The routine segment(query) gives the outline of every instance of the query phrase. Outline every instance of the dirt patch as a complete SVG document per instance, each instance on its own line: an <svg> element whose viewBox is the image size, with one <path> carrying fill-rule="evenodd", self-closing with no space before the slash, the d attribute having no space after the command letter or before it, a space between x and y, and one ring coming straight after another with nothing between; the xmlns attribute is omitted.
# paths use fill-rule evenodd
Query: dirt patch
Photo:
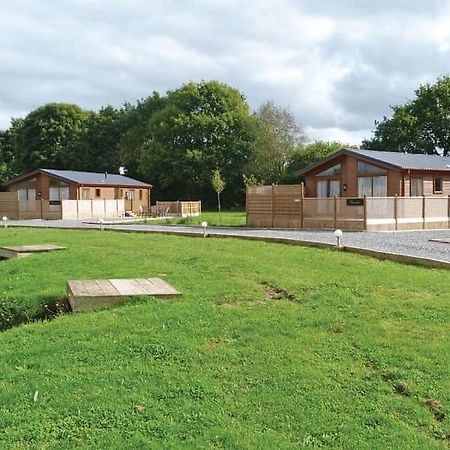
<svg viewBox="0 0 450 450"><path fill-rule="evenodd" d="M434 399L426 399L425 404L431 411L434 414L435 418L438 422L442 422L445 418L446 416L444 411L443 410L443 405L438 401Z"/></svg>

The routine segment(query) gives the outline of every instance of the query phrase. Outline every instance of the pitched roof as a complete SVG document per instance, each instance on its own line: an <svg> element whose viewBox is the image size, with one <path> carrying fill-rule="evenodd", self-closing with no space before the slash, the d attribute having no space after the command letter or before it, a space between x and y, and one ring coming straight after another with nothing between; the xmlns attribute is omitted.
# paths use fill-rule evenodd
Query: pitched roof
<svg viewBox="0 0 450 450"><path fill-rule="evenodd" d="M354 149L343 149L309 166L298 172L299 176L322 164L340 155L348 155L362 158L376 162L382 163L391 167L399 169L424 170L450 171L450 156L405 153Z"/></svg>
<svg viewBox="0 0 450 450"><path fill-rule="evenodd" d="M112 186L135 187L141 187L152 188L152 185L143 182L132 178L117 174L87 172L79 171L48 169L39 169L33 172L23 175L7 183L11 184L31 175L40 172L53 176L66 181L70 183L74 183L80 185L105 185Z"/></svg>

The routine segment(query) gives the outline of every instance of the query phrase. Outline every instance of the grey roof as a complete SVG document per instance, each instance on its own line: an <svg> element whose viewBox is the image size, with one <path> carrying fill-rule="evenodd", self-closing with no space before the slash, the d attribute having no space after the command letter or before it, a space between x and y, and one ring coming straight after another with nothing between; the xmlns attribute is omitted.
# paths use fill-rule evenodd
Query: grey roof
<svg viewBox="0 0 450 450"><path fill-rule="evenodd" d="M130 186L143 186L152 187L151 185L135 179L118 174L86 172L80 171L61 170L49 169L40 169L40 171L79 184L88 185L101 185Z"/></svg>
<svg viewBox="0 0 450 450"><path fill-rule="evenodd" d="M358 157L359 156L365 159L383 163L391 167L400 169L423 170L450 171L450 156L446 156L422 154L416 154L396 152L377 151L371 150L347 149L343 149L297 172L297 175L301 175L328 161L333 159L337 156L344 154Z"/></svg>
<svg viewBox="0 0 450 450"><path fill-rule="evenodd" d="M66 181L66 182L81 185L99 185L133 187L138 187L152 188L152 185L143 182L132 178L117 174L112 174L104 172L100 173L77 171L64 170L48 169L38 169L36 171L22 175L8 182L8 184L12 184L39 172L43 172Z"/></svg>
<svg viewBox="0 0 450 450"><path fill-rule="evenodd" d="M450 157L448 156L421 154L416 154L396 152L377 151L369 150L352 150L347 151L369 158L403 169L424 170L450 170Z"/></svg>

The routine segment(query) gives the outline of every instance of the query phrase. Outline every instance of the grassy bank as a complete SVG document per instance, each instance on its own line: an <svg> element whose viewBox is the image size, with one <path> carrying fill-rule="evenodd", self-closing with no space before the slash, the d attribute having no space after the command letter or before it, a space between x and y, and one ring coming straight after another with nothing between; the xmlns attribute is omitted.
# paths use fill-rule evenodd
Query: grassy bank
<svg viewBox="0 0 450 450"><path fill-rule="evenodd" d="M209 226L243 227L246 226L246 215L245 211L224 211L222 212L203 212L200 216L180 218L175 217L171 218L163 218L156 221L148 221L148 224L178 224L199 226L203 220L207 222Z"/></svg>
<svg viewBox="0 0 450 450"><path fill-rule="evenodd" d="M50 243L67 246L65 251L0 262L1 307L12 305L30 317L52 301L63 298L67 279L140 277L161 276L183 293L181 300L151 300L96 313L66 314L54 320L15 327L0 334L0 448L294 448L338 448L353 449L394 448L436 449L448 447L450 428L450 360L448 346L450 314L447 271L430 270L331 251L231 239L208 239L85 231L12 229L0 230L0 245Z"/></svg>

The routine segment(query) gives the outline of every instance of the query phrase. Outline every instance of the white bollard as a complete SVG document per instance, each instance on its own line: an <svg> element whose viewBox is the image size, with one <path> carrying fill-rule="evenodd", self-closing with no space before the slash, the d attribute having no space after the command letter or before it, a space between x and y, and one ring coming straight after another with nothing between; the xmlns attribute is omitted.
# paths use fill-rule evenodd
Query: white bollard
<svg viewBox="0 0 450 450"><path fill-rule="evenodd" d="M342 230L338 229L336 230L335 230L334 234L336 238L336 244L337 248L341 248L341 239L343 235L343 234Z"/></svg>
<svg viewBox="0 0 450 450"><path fill-rule="evenodd" d="M3 216L2 219L4 228L7 228L7 224L8 218L5 216Z"/></svg>
<svg viewBox="0 0 450 450"><path fill-rule="evenodd" d="M203 237L207 237L207 229L208 223L206 221L202 221L204 222L201 222L201 225L203 229Z"/></svg>

